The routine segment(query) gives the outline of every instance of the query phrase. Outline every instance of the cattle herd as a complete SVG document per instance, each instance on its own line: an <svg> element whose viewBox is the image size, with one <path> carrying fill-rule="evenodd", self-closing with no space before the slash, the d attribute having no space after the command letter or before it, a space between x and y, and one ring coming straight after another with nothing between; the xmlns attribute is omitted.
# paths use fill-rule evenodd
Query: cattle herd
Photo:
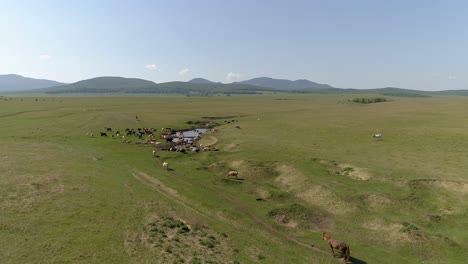
<svg viewBox="0 0 468 264"><path fill-rule="evenodd" d="M115 130L110 127L104 127L102 131L99 132L100 137L103 137L117 139L121 139L121 143L135 144L139 144L153 146L152 155L154 157L159 157L157 154L158 151L175 151L184 153L188 152L213 151L219 151L216 147L209 145L198 144L201 134L207 132L216 132L219 130L215 128L207 129L196 129L191 131L195 136L186 137L184 131L177 131L171 128L166 127L161 129L159 135L156 135L157 129L153 128L137 127L139 128L127 128L121 132L120 130ZM162 165L165 170L169 170L169 164L163 161ZM92 138L94 137L94 133L86 133L87 136Z"/></svg>

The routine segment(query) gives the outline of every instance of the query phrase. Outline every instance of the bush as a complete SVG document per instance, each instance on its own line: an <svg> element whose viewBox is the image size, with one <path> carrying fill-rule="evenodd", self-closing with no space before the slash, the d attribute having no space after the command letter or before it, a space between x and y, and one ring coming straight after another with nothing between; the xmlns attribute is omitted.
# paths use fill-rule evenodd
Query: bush
<svg viewBox="0 0 468 264"><path fill-rule="evenodd" d="M383 102L387 102L388 100L386 98L382 97L377 97L371 98L361 97L359 98L355 98L351 100L348 101L358 103L364 104L377 103Z"/></svg>
<svg viewBox="0 0 468 264"><path fill-rule="evenodd" d="M193 258L190 262L190 264L202 264L202 261L198 258L197 257Z"/></svg>
<svg viewBox="0 0 468 264"><path fill-rule="evenodd" d="M404 226L400 229L400 232L408 233L409 232L418 231L419 229L419 228L412 224L407 222L404 222L400 223Z"/></svg>

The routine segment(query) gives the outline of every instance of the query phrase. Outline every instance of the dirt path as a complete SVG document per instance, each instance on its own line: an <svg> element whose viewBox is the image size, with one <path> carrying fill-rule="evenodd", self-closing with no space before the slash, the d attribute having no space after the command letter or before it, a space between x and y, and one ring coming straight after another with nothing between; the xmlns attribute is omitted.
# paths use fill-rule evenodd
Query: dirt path
<svg viewBox="0 0 468 264"><path fill-rule="evenodd" d="M9 117L18 115L27 113L36 112L40 112L53 110L62 109L66 107L57 107L55 108L43 109L33 110L23 111L12 113L1 115L0 114L0 118Z"/></svg>
<svg viewBox="0 0 468 264"><path fill-rule="evenodd" d="M328 255L328 252L324 251L320 249L302 242L293 237L283 233L276 229L271 225L261 219L249 208L245 206L244 206L239 202L233 198L225 194L224 194L217 192L217 194L237 207L240 211L249 216L253 219L259 224L264 227L271 232L272 232L285 238L290 241L309 249Z"/></svg>
<svg viewBox="0 0 468 264"><path fill-rule="evenodd" d="M273 226L259 218L251 209L243 205L232 197L218 191L212 189L208 189L217 194L221 198L227 201L232 204L241 212L248 216L256 222L261 226L262 226L270 232L280 236L296 244L323 254L329 255L329 252L320 249L302 242L293 237L283 233L273 227ZM161 182L155 178L145 173L136 170L131 174L139 181L157 191L162 195L169 199L174 201L186 208L190 210L195 212L200 215L208 218L209 216L197 210L183 201L182 197L177 193L177 191L166 186Z"/></svg>
<svg viewBox="0 0 468 264"><path fill-rule="evenodd" d="M170 200L177 202L180 205L204 217L209 217L209 216L199 211L185 203L183 198L177 193L177 191L164 185L164 184L155 178L143 172L136 171L132 173L133 177L140 181L145 185L150 187L155 190L162 195Z"/></svg>

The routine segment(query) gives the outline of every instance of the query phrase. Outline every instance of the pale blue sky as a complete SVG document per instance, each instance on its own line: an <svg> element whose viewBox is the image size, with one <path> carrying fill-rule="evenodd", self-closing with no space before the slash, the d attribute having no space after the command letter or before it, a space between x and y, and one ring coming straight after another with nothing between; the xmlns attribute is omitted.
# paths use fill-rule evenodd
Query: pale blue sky
<svg viewBox="0 0 468 264"><path fill-rule="evenodd" d="M391 1L311 0L297 1L252 0L226 1L217 0L167 1L82 1L39 1L0 0L0 74L15 73L30 77L69 82L100 76L117 76L143 78L157 82L180 80L186 81L199 76L214 81L228 82L263 76L288 79L306 79L339 87L370 88L390 86L423 90L468 89L468 1Z"/></svg>

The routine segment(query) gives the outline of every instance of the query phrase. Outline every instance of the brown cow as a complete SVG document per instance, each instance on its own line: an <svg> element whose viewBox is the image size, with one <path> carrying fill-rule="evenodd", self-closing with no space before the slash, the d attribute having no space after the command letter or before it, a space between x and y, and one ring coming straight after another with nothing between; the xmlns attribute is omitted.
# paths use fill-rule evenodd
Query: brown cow
<svg viewBox="0 0 468 264"><path fill-rule="evenodd" d="M231 175L231 177L235 177L238 178L238 172L236 171L229 171L226 176L228 179Z"/></svg>

